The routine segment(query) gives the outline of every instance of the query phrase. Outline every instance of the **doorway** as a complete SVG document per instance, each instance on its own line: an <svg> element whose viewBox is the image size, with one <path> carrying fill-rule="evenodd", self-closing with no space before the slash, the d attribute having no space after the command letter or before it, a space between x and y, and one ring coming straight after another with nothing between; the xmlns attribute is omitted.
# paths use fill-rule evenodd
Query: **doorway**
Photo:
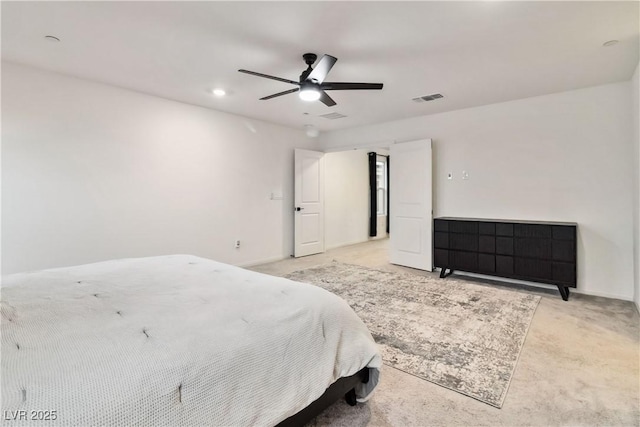
<svg viewBox="0 0 640 427"><path fill-rule="evenodd" d="M374 236L370 236L370 187L368 154L373 149L354 149L346 151L330 152L325 154L325 236L326 248L330 249L387 237L386 228L386 216L382 215L374 217L380 225L377 229L378 233ZM388 150L381 148L374 151L384 155L388 155Z"/></svg>
<svg viewBox="0 0 640 427"><path fill-rule="evenodd" d="M389 216L388 218L389 206L388 190L389 184L389 159L388 150L380 150L368 152L369 194L369 238L374 239L388 237L389 229Z"/></svg>
<svg viewBox="0 0 640 427"><path fill-rule="evenodd" d="M314 183L314 188L323 188L322 214L325 219L314 230L314 241L324 241L321 251L373 240L391 237L389 258L392 263L428 270L432 269L431 240L432 215L431 200L431 140L394 144L389 148L367 149L361 148L344 151L321 153L322 181ZM371 161L369 153L373 153L373 183L369 172ZM296 228L304 215L296 211ZM372 218L376 226L375 234L371 233ZM375 205L372 201L372 192L375 197ZM296 181L299 174L296 167ZM398 163L394 158L397 154Z"/></svg>

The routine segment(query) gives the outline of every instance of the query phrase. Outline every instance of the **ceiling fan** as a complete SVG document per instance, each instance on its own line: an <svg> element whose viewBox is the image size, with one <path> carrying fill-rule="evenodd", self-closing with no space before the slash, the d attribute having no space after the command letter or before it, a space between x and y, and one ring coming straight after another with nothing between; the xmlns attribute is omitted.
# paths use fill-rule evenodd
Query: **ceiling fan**
<svg viewBox="0 0 640 427"><path fill-rule="evenodd" d="M323 55L314 68L310 66L316 62L317 55L312 53L304 53L303 58L308 67L300 76L299 81L291 80L246 70L242 69L238 70L240 72L292 84L298 87L261 98L259 100L266 100L299 91L300 98L307 101L312 101L319 100L326 105L330 107L337 104L325 91L332 90L379 90L383 88L383 83L358 83L336 82L324 82L325 78L338 59L330 55Z"/></svg>

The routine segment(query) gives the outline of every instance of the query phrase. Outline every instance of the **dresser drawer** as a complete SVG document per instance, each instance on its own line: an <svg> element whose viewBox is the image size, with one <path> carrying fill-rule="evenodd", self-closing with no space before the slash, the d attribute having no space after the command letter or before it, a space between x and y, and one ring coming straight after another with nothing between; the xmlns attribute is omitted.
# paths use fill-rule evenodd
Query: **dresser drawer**
<svg viewBox="0 0 640 427"><path fill-rule="evenodd" d="M509 223L496 223L496 236L513 236L514 234L514 229L513 224Z"/></svg>
<svg viewBox="0 0 640 427"><path fill-rule="evenodd" d="M449 221L447 220L435 219L434 222L434 231L439 231L448 232L449 230Z"/></svg>
<svg viewBox="0 0 640 427"><path fill-rule="evenodd" d="M460 250L478 252L478 234L449 233L449 244L451 249L455 249Z"/></svg>
<svg viewBox="0 0 640 427"><path fill-rule="evenodd" d="M526 279L538 279L547 281L552 280L552 262L543 260L526 258L514 258L514 267L515 275L520 276Z"/></svg>
<svg viewBox="0 0 640 427"><path fill-rule="evenodd" d="M496 255L496 273L502 275L509 277L514 274L514 257L508 256Z"/></svg>
<svg viewBox="0 0 640 427"><path fill-rule="evenodd" d="M569 263L553 262L552 267L552 277L553 281L566 284L572 286L576 285L576 265Z"/></svg>
<svg viewBox="0 0 640 427"><path fill-rule="evenodd" d="M451 251L449 252L450 260L450 266L455 269L466 271L477 271L478 265L478 254L474 252Z"/></svg>
<svg viewBox="0 0 640 427"><path fill-rule="evenodd" d="M478 256L478 268L480 272L487 273L495 273L496 269L496 264L495 255L484 254L480 253Z"/></svg>
<svg viewBox="0 0 640 427"><path fill-rule="evenodd" d="M451 221L449 225L449 231L455 233L478 234L478 222L474 221Z"/></svg>
<svg viewBox="0 0 640 427"><path fill-rule="evenodd" d="M480 235L478 239L479 239L478 243L478 248L479 252L484 253L491 253L491 254L495 253L496 245L496 239L494 236Z"/></svg>
<svg viewBox="0 0 640 427"><path fill-rule="evenodd" d="M514 235L517 237L526 237L547 238L551 238L552 233L552 229L550 225L530 224L515 224L514 229Z"/></svg>
<svg viewBox="0 0 640 427"><path fill-rule="evenodd" d="M437 267L449 267L449 251L447 250L439 249L435 249L434 252L434 266Z"/></svg>
<svg viewBox="0 0 640 427"><path fill-rule="evenodd" d="M572 226L552 226L552 235L553 239L566 240L571 240L576 241L576 227Z"/></svg>
<svg viewBox="0 0 640 427"><path fill-rule="evenodd" d="M513 238L509 237L496 237L496 254L507 255L514 255L514 242Z"/></svg>
<svg viewBox="0 0 640 427"><path fill-rule="evenodd" d="M484 235L495 235L496 233L496 225L495 223L483 222L479 222L479 234Z"/></svg>
<svg viewBox="0 0 640 427"><path fill-rule="evenodd" d="M552 254L551 240L538 238L515 238L515 246L514 255L518 256L535 258L550 259Z"/></svg>
<svg viewBox="0 0 640 427"><path fill-rule="evenodd" d="M434 234L434 247L437 248L441 248L448 249L449 247L449 233L437 231L435 231Z"/></svg>
<svg viewBox="0 0 640 427"><path fill-rule="evenodd" d="M552 259L555 261L563 261L575 263L576 261L576 249L575 242L571 240L552 240Z"/></svg>

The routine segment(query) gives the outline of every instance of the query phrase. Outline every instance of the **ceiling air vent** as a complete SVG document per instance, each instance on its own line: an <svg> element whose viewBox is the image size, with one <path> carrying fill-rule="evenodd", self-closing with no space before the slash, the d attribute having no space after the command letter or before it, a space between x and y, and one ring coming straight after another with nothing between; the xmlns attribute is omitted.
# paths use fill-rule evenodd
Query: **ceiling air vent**
<svg viewBox="0 0 640 427"><path fill-rule="evenodd" d="M339 113L334 112L327 114L321 115L319 116L327 119L332 120L348 117L347 116Z"/></svg>
<svg viewBox="0 0 640 427"><path fill-rule="evenodd" d="M415 98L411 99L415 102L419 103L427 101L432 101L438 99L443 98L443 95L441 94L431 94L433 95L428 95L420 97Z"/></svg>

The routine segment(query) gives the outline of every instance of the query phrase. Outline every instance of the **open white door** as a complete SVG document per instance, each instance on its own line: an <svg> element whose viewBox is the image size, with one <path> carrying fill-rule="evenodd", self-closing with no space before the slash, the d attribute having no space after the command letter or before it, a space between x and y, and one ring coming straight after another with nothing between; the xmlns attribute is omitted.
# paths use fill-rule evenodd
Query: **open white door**
<svg viewBox="0 0 640 427"><path fill-rule="evenodd" d="M432 158L431 139L394 144L390 148L390 181L389 185L390 209L390 263L425 270L432 271Z"/></svg>
<svg viewBox="0 0 640 427"><path fill-rule="evenodd" d="M324 252L324 168L323 157L325 153L305 150L295 149L295 192L294 249L294 256L299 257Z"/></svg>

